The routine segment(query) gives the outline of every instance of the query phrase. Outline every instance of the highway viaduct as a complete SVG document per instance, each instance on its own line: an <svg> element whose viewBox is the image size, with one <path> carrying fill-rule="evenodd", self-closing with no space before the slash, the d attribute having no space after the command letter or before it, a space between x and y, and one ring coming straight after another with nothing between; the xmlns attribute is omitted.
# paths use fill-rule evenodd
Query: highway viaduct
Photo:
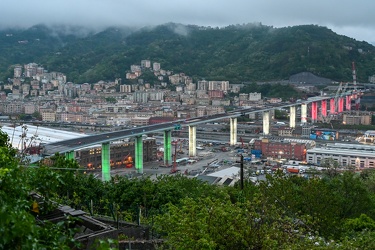
<svg viewBox="0 0 375 250"><path fill-rule="evenodd" d="M138 173L143 173L143 146L142 135L157 132L163 132L164 136L164 165L172 165L172 131L179 130L184 127L188 128L189 148L189 157L196 157L196 127L203 123L214 122L225 119L229 119L230 123L230 145L237 145L237 117L244 116L253 113L262 113L263 117L263 134L268 136L270 129L270 111L276 109L285 108L290 108L290 116L289 127L296 127L296 110L299 105L301 109L301 124L307 123L308 110L306 106L311 105L310 110L311 121L316 122L318 118L318 111L323 118L333 114L344 112L344 102L346 111L350 109L352 93L345 93L338 96L319 96L298 102L285 104L272 104L263 108L251 108L239 109L229 112L187 119L183 119L170 122L133 128L112 132L104 133L56 142L44 145L42 152L43 157L53 156L56 153L65 154L68 159L74 159L74 151L83 148L100 144L102 145L102 180L106 181L110 180L110 143L114 141L119 141L127 138L134 137L135 141L135 167Z"/></svg>

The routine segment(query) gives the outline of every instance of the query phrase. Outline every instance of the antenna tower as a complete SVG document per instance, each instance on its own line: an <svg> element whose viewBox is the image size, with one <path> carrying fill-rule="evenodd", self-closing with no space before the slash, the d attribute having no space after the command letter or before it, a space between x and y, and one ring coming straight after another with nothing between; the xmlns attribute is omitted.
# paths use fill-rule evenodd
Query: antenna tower
<svg viewBox="0 0 375 250"><path fill-rule="evenodd" d="M353 60L352 65L352 72L353 80L354 92L357 92L357 87L356 74L355 63Z"/></svg>

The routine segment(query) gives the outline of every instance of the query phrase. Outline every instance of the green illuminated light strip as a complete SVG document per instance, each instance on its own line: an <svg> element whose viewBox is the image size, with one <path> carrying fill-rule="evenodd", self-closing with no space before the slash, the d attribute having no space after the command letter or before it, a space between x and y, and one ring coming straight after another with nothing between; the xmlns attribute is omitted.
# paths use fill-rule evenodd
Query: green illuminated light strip
<svg viewBox="0 0 375 250"><path fill-rule="evenodd" d="M143 143L142 136L137 136L135 139L135 167L138 173L143 173Z"/></svg>
<svg viewBox="0 0 375 250"><path fill-rule="evenodd" d="M111 177L110 174L110 143L103 143L102 146L102 181L109 181Z"/></svg>

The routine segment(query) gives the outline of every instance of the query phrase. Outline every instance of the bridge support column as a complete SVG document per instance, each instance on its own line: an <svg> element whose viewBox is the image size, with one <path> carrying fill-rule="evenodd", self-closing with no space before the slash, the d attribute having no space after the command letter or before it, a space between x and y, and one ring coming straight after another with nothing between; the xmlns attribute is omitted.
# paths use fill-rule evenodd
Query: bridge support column
<svg viewBox="0 0 375 250"><path fill-rule="evenodd" d="M195 157L196 155L196 126L189 126L189 157Z"/></svg>
<svg viewBox="0 0 375 250"><path fill-rule="evenodd" d="M327 102L326 100L322 100L321 103L321 113L322 117L326 117L327 115Z"/></svg>
<svg viewBox="0 0 375 250"><path fill-rule="evenodd" d="M172 155L171 146L172 148L171 141L171 132L170 130L166 130L165 132L164 130L164 163L167 167L168 166L172 164Z"/></svg>
<svg viewBox="0 0 375 250"><path fill-rule="evenodd" d="M318 107L318 103L316 102L312 102L311 105L311 118L313 123L317 122Z"/></svg>
<svg viewBox="0 0 375 250"><path fill-rule="evenodd" d="M269 135L270 129L270 112L268 111L264 111L263 114L263 134L265 135Z"/></svg>
<svg viewBox="0 0 375 250"><path fill-rule="evenodd" d="M110 174L110 170L111 166L110 165L110 143L108 142L104 143L102 143L102 150L101 154L102 162L102 181L109 181L111 177Z"/></svg>
<svg viewBox="0 0 375 250"><path fill-rule="evenodd" d="M343 97L339 97L338 102L338 113L342 113L344 110L344 99Z"/></svg>
<svg viewBox="0 0 375 250"><path fill-rule="evenodd" d="M301 103L301 122L302 124L306 124L307 122L307 104L303 103L302 105Z"/></svg>
<svg viewBox="0 0 375 250"><path fill-rule="evenodd" d="M142 136L136 136L135 139L135 167L137 171L137 173L143 174L143 143Z"/></svg>
<svg viewBox="0 0 375 250"><path fill-rule="evenodd" d="M336 112L336 110L335 99L330 99L330 114L335 114Z"/></svg>
<svg viewBox="0 0 375 250"><path fill-rule="evenodd" d="M346 110L349 110L347 111L351 110L351 97L352 96L348 95L344 98L346 98L345 105L346 103Z"/></svg>
<svg viewBox="0 0 375 250"><path fill-rule="evenodd" d="M289 127L291 128L295 128L296 124L296 106L291 106L290 109L290 114L289 118L290 116Z"/></svg>
<svg viewBox="0 0 375 250"><path fill-rule="evenodd" d="M230 118L230 145L233 146L237 144L237 118Z"/></svg>
<svg viewBox="0 0 375 250"><path fill-rule="evenodd" d="M65 154L65 158L68 160L72 160L73 159L74 161L75 157L75 152L74 151L70 151L66 153Z"/></svg>

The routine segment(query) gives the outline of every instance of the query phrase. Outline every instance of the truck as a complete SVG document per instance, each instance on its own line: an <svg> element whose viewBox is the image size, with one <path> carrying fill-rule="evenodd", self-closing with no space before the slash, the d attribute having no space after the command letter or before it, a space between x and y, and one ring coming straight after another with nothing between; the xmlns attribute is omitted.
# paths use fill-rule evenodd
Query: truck
<svg viewBox="0 0 375 250"><path fill-rule="evenodd" d="M287 170L288 173L293 173L298 174L300 172L299 168L295 167L288 167Z"/></svg>

